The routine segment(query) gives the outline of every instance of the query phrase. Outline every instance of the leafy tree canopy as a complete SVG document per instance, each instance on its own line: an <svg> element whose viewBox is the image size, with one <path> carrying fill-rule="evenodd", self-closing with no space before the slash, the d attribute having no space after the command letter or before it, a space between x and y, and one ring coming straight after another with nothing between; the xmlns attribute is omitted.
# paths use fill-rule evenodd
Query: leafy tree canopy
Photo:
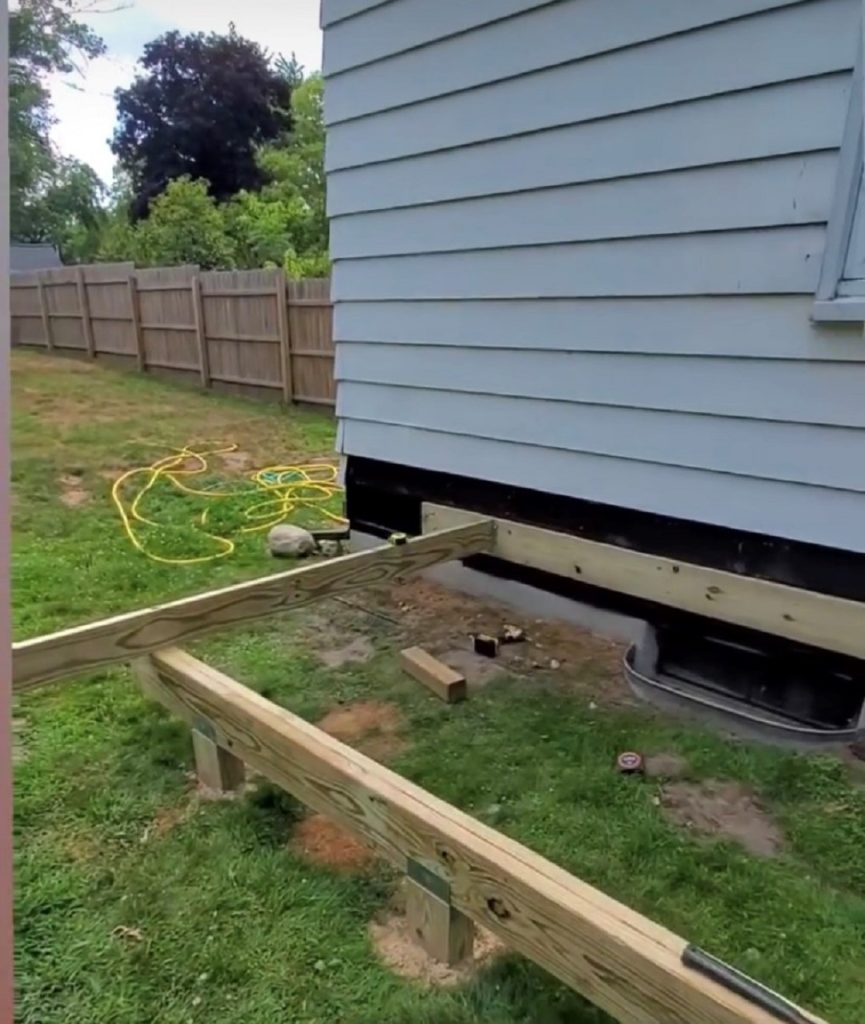
<svg viewBox="0 0 865 1024"><path fill-rule="evenodd" d="M320 74L312 74L294 89L291 96L292 131L286 141L261 147L258 161L271 183L262 190L265 198L291 202L299 200L304 211L303 224L297 224L292 235L293 246L299 251L327 252L328 246L328 231L326 209L326 181L324 165L325 132L323 120L323 81Z"/></svg>
<svg viewBox="0 0 865 1024"><path fill-rule="evenodd" d="M146 216L151 202L173 180L185 176L208 181L211 195L221 202L244 189L255 191L264 183L264 173L256 160L256 146L278 139L289 127L290 80L259 45L239 36L232 27L228 35L168 32L147 45L140 61L142 72L128 89L117 89L118 123L112 142L112 150L132 179L134 195L132 213L135 220Z"/></svg>
<svg viewBox="0 0 865 1024"><path fill-rule="evenodd" d="M76 20L73 0L21 0L9 13L9 135L10 157L10 224L12 237L29 241L51 241L60 246L66 258L76 258L87 249L86 237L98 217L101 183L93 171L81 162L62 159L51 144L49 133L53 121L46 77L52 73L67 73L79 69L86 60L105 52L101 39L85 25Z"/></svg>

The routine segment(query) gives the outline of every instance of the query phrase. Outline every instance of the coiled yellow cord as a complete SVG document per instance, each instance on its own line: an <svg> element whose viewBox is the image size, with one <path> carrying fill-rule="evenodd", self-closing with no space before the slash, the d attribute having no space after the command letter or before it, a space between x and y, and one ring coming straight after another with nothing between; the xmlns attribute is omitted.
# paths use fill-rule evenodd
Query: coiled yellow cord
<svg viewBox="0 0 865 1024"><path fill-rule="evenodd" d="M183 479L208 473L208 456L227 454L237 450L237 444L220 442L212 444L186 445L147 466L136 467L125 472L114 482L111 491L112 500L119 513L124 533L135 548L151 560L166 564L189 565L212 561L229 556L237 546L231 538L207 531L209 505L197 518L203 535L215 543L218 549L215 553L189 557L166 557L149 550L136 531L136 523L151 527L165 526L143 514L140 507L143 500L158 482L167 481L180 492L214 501L244 497L259 498L243 510L243 517L249 524L240 528L239 533L263 531L283 522L299 509L313 509L325 519L344 525L346 520L327 509L326 504L343 490L336 481L337 467L329 463L267 466L248 475L251 486L227 492L190 487ZM125 484L137 477L144 478L128 504L123 495Z"/></svg>

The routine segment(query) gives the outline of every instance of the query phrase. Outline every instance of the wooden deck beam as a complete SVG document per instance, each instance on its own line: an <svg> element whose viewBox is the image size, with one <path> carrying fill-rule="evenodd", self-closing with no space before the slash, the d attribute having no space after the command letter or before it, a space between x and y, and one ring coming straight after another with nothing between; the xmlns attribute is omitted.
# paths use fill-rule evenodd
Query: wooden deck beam
<svg viewBox="0 0 865 1024"><path fill-rule="evenodd" d="M403 870L419 865L440 879L453 906L500 937L511 949L521 952L625 1024L777 1024L778 1017L682 964L685 941L584 883L533 852L479 822L181 650L171 648L134 664L149 693L195 728L203 728L218 743L314 809L340 821Z"/></svg>
<svg viewBox="0 0 865 1024"><path fill-rule="evenodd" d="M492 549L494 528L489 520L410 539L402 544L384 546L276 574L47 635L13 645L13 689L16 693L65 676L79 675L110 664L125 661L219 628L241 624L323 599L406 577L442 562L463 558Z"/></svg>
<svg viewBox="0 0 865 1024"><path fill-rule="evenodd" d="M865 658L865 603L636 551L504 519L496 519L496 538L492 554L501 559L603 588L859 658ZM439 530L486 520L474 512L433 504L423 504L424 530Z"/></svg>

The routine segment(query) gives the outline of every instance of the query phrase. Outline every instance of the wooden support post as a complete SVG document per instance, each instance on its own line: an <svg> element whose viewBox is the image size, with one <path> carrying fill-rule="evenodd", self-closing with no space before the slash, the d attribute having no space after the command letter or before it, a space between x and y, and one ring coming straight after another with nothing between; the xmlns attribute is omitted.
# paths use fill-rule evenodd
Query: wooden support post
<svg viewBox="0 0 865 1024"><path fill-rule="evenodd" d="M275 298L277 306L277 316L279 332L283 399L286 404L292 403L294 393L291 342L289 306L288 291L284 272L278 268L277 273Z"/></svg>
<svg viewBox="0 0 865 1024"><path fill-rule="evenodd" d="M194 322L198 352L201 383L203 387L208 388L211 384L211 378L202 295L200 279L197 275L192 277L190 284L194 317Z"/></svg>
<svg viewBox="0 0 865 1024"><path fill-rule="evenodd" d="M151 678L151 691L162 704L198 729L205 721L215 741L315 810L339 821L417 881L419 866L434 884L446 883L453 907L499 936L510 949L523 954L624 1024L778 1024L778 1013L684 963L685 940L587 884L532 851L441 800L182 650L165 648L140 662L138 671ZM774 1001L789 1007L788 1019L810 1024L817 1021L778 997Z"/></svg>
<svg viewBox="0 0 865 1024"><path fill-rule="evenodd" d="M96 357L95 341L93 333L86 279L83 267L79 266L76 271L77 287L83 334L88 355L92 359Z"/></svg>
<svg viewBox="0 0 865 1024"><path fill-rule="evenodd" d="M289 610L328 597L361 590L373 585L401 579L437 564L489 551L493 544L493 526L487 521L412 539L403 544L383 546L253 580L26 641L13 645L13 687L17 692L54 679L81 673L115 662L127 661L159 648L212 630L239 624Z"/></svg>
<svg viewBox="0 0 865 1024"><path fill-rule="evenodd" d="M245 767L243 761L230 752L222 748L200 730L192 729L192 737L197 776L200 784L215 793L231 793L237 790L243 785L245 778Z"/></svg>
<svg viewBox="0 0 865 1024"><path fill-rule="evenodd" d="M452 966L470 957L473 951L474 935L474 924L471 919L451 905L449 897L443 898L412 877L405 879L406 917L411 933L423 948L433 959Z"/></svg>
<svg viewBox="0 0 865 1024"><path fill-rule="evenodd" d="M134 274L130 274L127 280L131 320L135 342L136 350L137 367L139 371L146 372L146 354L141 323L139 298L137 288L137 280Z"/></svg>
<svg viewBox="0 0 865 1024"><path fill-rule="evenodd" d="M51 334L50 316L47 305L44 282L39 277L38 284L38 291L40 306L41 317L46 340L46 347L49 351L53 351L54 347L52 333Z"/></svg>

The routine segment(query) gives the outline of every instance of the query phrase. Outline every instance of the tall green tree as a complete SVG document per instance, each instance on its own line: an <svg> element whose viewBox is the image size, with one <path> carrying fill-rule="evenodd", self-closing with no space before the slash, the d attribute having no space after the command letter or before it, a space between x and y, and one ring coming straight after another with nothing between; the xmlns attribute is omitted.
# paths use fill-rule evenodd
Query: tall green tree
<svg viewBox="0 0 865 1024"><path fill-rule="evenodd" d="M281 137L289 126L290 82L262 47L238 35L232 27L228 35L167 33L147 44L140 62L141 72L129 88L117 90L118 122L111 148L133 181L134 195L132 213L134 220L147 216L151 201L163 191L170 181L185 175L208 182L211 195L221 202L244 189L255 191L264 183L264 175L255 158L257 146Z"/></svg>
<svg viewBox="0 0 865 1024"><path fill-rule="evenodd" d="M326 253L328 248L328 230L326 208L326 179L324 165L325 131L323 119L323 79L317 72L307 78L293 90L291 97L291 130L287 139L280 143L262 147L259 153L259 163L271 182L261 191L264 197L290 203L299 201L302 216L296 218L291 231L293 248L299 253Z"/></svg>
<svg viewBox="0 0 865 1024"><path fill-rule="evenodd" d="M105 52L102 40L87 26L76 19L73 0L20 0L15 8L9 11L9 134L10 160L10 226L12 236L22 240L64 242L51 233L59 222L69 226L69 218L83 211L86 221L97 215L91 203L99 198L95 173L81 163L61 160L52 145L49 134L53 121L46 76L52 73L68 73L81 68L84 62ZM58 213L65 200L69 200L64 215Z"/></svg>
<svg viewBox="0 0 865 1024"><path fill-rule="evenodd" d="M208 189L208 183L185 176L171 181L165 191L152 201L148 218L137 223L131 233L132 245L128 256L141 266L196 264L206 269L232 268L235 264L233 243L226 232L222 213Z"/></svg>

